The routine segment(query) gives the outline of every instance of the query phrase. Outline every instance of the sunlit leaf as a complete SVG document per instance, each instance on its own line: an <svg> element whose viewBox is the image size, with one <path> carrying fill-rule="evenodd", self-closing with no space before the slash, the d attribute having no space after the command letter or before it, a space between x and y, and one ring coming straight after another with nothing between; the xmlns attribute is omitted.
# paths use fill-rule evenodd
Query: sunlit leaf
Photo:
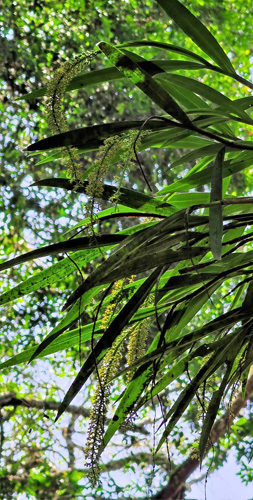
<svg viewBox="0 0 253 500"><path fill-rule="evenodd" d="M234 69L228 57L208 29L181 3L177 0L156 0L157 2L165 11L178 25L196 44L199 47L217 63L220 67L233 73Z"/></svg>

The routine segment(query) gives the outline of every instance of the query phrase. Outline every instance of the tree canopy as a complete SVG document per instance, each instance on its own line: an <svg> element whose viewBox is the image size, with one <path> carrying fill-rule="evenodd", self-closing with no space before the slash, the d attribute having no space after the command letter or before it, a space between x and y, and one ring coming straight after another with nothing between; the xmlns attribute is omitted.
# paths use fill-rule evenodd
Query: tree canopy
<svg viewBox="0 0 253 500"><path fill-rule="evenodd" d="M87 498L160 498L175 500L184 498L187 478L203 463L213 470L222 464L231 446L242 460L241 478L247 485L252 479L252 413L248 404L253 397L252 286L252 165L253 157L252 126L253 84L250 79L251 47L247 36L253 19L247 2L234 4L153 0L123 2L119 10L114 2L35 2L32 6L25 1L15 5L8 1L0 19L3 60L2 132L1 211L2 228L0 262L2 319L0 421L1 458L0 498L72 499Z"/></svg>

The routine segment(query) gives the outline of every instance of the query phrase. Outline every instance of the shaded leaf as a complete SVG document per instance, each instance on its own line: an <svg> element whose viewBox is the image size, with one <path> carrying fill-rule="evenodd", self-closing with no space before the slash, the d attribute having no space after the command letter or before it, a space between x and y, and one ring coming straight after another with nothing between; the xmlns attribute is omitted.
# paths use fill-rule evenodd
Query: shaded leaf
<svg viewBox="0 0 253 500"><path fill-rule="evenodd" d="M138 87L153 101L162 109L167 113L174 117L177 120L187 126L191 124L191 123L188 117L172 97L166 92L163 89L159 84L155 82L143 68L131 58L123 52L111 45L105 42L99 42L98 46L115 66L133 83Z"/></svg>
<svg viewBox="0 0 253 500"><path fill-rule="evenodd" d="M90 250L75 252L74 262L67 257L59 262L50 266L46 269L35 274L10 290L7 291L1 294L0 299L0 305L4 304L37 290L53 284L59 280L65 278L77 270L75 263L79 266L84 265L100 255L102 250L96 249Z"/></svg>
<svg viewBox="0 0 253 500"><path fill-rule="evenodd" d="M210 206L209 211L209 237L210 247L213 255L215 259L219 260L221 259L222 249L223 222L222 209L222 171L224 159L225 152L225 148L221 148L218 153L212 169L211 185L210 202L217 202L218 205Z"/></svg>
<svg viewBox="0 0 253 500"><path fill-rule="evenodd" d="M165 337L167 342L173 340L177 339L183 329L189 322L197 313L207 301L209 301L210 297L214 292L220 285L219 281L216 283L211 285L209 284L203 285L203 291L197 292L196 296L193 296L189 301L180 320L176 326L168 330Z"/></svg>
<svg viewBox="0 0 253 500"><path fill-rule="evenodd" d="M92 329L92 325L86 325L76 329L67 331L54 339L43 351L35 358L41 358L60 351L68 349L79 344L79 342L84 343L91 339ZM29 361L35 352L38 346L34 346L34 347L27 349L5 361L0 364L0 369L22 364ZM102 335L103 331L100 327L100 322L97 322L94 334L94 339Z"/></svg>
<svg viewBox="0 0 253 500"><path fill-rule="evenodd" d="M176 213L149 228L144 229L135 234L131 235L118 246L116 251L91 274L86 280L68 299L63 309L65 309L70 306L88 289L93 286L104 283L108 283L132 275L145 270L150 269L159 265L166 265L173 262L176 262L195 255L204 255L207 249L198 247L194 248L185 247L178 251L168 251L167 248L157 249L157 253L149 255L146 249L140 253L140 249L148 243L150 238L152 239L169 231L183 229L185 228L184 210ZM190 218L188 222L189 227L193 224L201 224L206 221L205 217Z"/></svg>
<svg viewBox="0 0 253 500"><path fill-rule="evenodd" d="M172 407L166 415L164 419L164 424L170 419L157 446L156 451L157 452L170 434L188 406L194 397L198 389L203 382L209 378L211 374L215 372L216 369L224 363L226 358L228 347L225 350L224 346L218 350L204 363L195 377L193 378L182 392Z"/></svg>
<svg viewBox="0 0 253 500"><path fill-rule="evenodd" d="M76 129L49 137L36 142L28 146L27 151L45 150L49 149L58 148L65 146L76 146L74 147L85 146L88 150L97 149L102 144L104 139L133 129L139 129L143 125L143 121L136 121L115 122ZM167 128L161 120L153 120L143 126L143 130L150 129Z"/></svg>
<svg viewBox="0 0 253 500"><path fill-rule="evenodd" d="M105 246L111 246L117 244L125 239L125 235L97 235L95 240L88 237L77 238L60 242L55 244L45 246L24 254L5 262L0 265L0 271L4 270L25 262L46 256L51 255L67 252L75 252L78 250L82 249L99 248Z"/></svg>
<svg viewBox="0 0 253 500"><path fill-rule="evenodd" d="M134 47L147 46L161 48L159 49L171 51L186 56L203 64L204 65L209 65L208 61L206 60L198 54L195 53L191 51L180 46L178 46L174 44L170 44L162 42L151 40L138 40L134 41L128 41L121 44L117 45L118 48L130 47Z"/></svg>
<svg viewBox="0 0 253 500"><path fill-rule="evenodd" d="M194 79L180 75L176 75L167 73L163 73L155 76L155 80L160 82L164 81L164 83L167 81L173 84L178 85L184 89L185 88L189 91L191 91L195 94L199 94L210 101L220 106L224 107L227 111L238 115L248 120L252 123L252 121L248 115L242 110L241 106L237 106L237 102L231 100L220 92L209 86L201 82L196 79ZM203 107L203 101L202 104Z"/></svg>
<svg viewBox="0 0 253 500"><path fill-rule="evenodd" d="M219 144L214 143L207 146L201 147L203 148L198 148L182 156L176 160L171 164L171 168L174 168L179 165L184 165L184 164L195 160L204 156L205 157L208 155L212 159L215 155L221 148L220 144Z"/></svg>
<svg viewBox="0 0 253 500"><path fill-rule="evenodd" d="M221 400L224 395L225 391L231 371L232 366L235 358L240 349L241 343L240 341L238 346L232 345L230 347L230 353L229 360L227 363L226 371L221 382L220 386L218 390L214 391L205 416L202 428L199 444L199 460L201 464L204 457L207 451L207 445L210 435L211 430L217 416L220 405ZM235 338L238 344L238 337ZM214 443L210 443L211 447Z"/></svg>
<svg viewBox="0 0 253 500"><path fill-rule="evenodd" d="M82 89L88 86L97 85L104 82L108 82L124 78L124 76L115 66L103 69L81 73L73 78L66 88L66 92ZM198 62L179 60L165 60L157 59L149 61L140 61L140 65L152 75L152 66L152 62L163 70L169 70L171 71L181 69L188 69L192 70L206 67L205 60L189 51L182 49L179 47L173 51L186 55L190 55L188 56L197 60ZM43 87L17 98L17 100L29 100L44 97L47 92L47 87ZM127 45L123 44L117 47L131 46L131 44Z"/></svg>
<svg viewBox="0 0 253 500"><path fill-rule="evenodd" d="M206 167L203 171L196 173L190 174L186 177L160 190L160 195L168 193L188 191L194 187L210 183L212 174L212 167ZM251 158L243 160L233 162L230 160L224 161L223 166L222 174L222 178L230 176L252 165L253 158L253 154L251 152Z"/></svg>
<svg viewBox="0 0 253 500"><path fill-rule="evenodd" d="M96 216L95 221L92 221L89 217L81 221L66 232L65 234L70 232L80 227L87 226L93 222L98 223L97 221L103 222L114 218L125 217L132 217L130 218L139 217L154 217L158 214L148 212L138 211L132 208L117 204L117 205L107 209L100 211ZM123 237L122 240L123 242Z"/></svg>
<svg viewBox="0 0 253 500"><path fill-rule="evenodd" d="M124 188L120 188L118 198L118 202L126 206L140 210L160 215L164 217L170 215L176 211L176 209L162 200L153 198L152 197L142 193ZM82 187L75 188L69 179L61 178L51 178L47 179L43 179L31 185L36 186L44 186L60 188L85 194L88 184L87 180L84 182ZM104 184L104 189L101 198L108 201L117 191L118 189L108 184Z"/></svg>

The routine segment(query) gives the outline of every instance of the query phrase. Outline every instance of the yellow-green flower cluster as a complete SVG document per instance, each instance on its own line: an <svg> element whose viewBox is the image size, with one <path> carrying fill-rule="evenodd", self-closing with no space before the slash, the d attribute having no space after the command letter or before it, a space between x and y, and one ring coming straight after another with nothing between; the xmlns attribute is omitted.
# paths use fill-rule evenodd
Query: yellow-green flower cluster
<svg viewBox="0 0 253 500"><path fill-rule="evenodd" d="M109 349L104 358L99 373L98 382L94 396L89 425L87 443L85 449L86 464L90 471L89 477L93 486L97 483L100 471L99 466L100 448L103 438L106 413L111 390L112 382L114 376L118 371L123 352L124 342L128 335L128 330L122 332L118 337L111 348ZM115 282L111 293L113 300L106 308L102 320L102 328L105 329L107 328L113 315L117 309L119 298L126 283L132 284L135 277L134 275L127 279Z"/></svg>
<svg viewBox="0 0 253 500"><path fill-rule="evenodd" d="M134 167L134 163L133 159L134 155L134 144L137 135L135 130L131 130L123 134L119 137L121 137L120 148L121 152L120 161L118 164L119 174L114 176L114 180L117 186L117 190L115 194L109 199L113 202L117 202L119 196L119 192L125 177L128 172ZM138 139L136 146L136 148L139 141Z"/></svg>
<svg viewBox="0 0 253 500"><path fill-rule="evenodd" d="M125 336L125 332L122 332L104 357L102 365L99 371L99 378L93 401L90 417L90 421L86 446L84 451L85 453L86 465L89 469L89 473L88 476L93 486L95 486L99 478L100 470L99 466L100 448L104 434L104 428L107 408L111 390L112 380L115 374L117 373L122 355L123 344Z"/></svg>
<svg viewBox="0 0 253 500"><path fill-rule="evenodd" d="M81 71L82 71L83 67L89 64L97 52L91 52L79 56L70 61L66 61L55 73L47 88L46 105L46 114L48 123L52 133L59 134L67 131L68 129L64 114L62 110L62 103L65 91L67 86L73 77ZM81 177L80 166L77 162L78 158L77 149L66 146L62 148L62 156L67 158L66 163L68 174L72 182L75 182L78 187L82 182Z"/></svg>
<svg viewBox="0 0 253 500"><path fill-rule="evenodd" d="M88 176L88 185L86 189L86 194L90 197L90 201L86 205L86 214L91 222L88 230L94 237L93 226L94 222L96 218L95 209L96 200L100 201L101 200L104 188L104 182L106 175L108 171L111 160L119 148L119 136L115 136L109 138L105 140L103 145L99 149L97 155L97 160Z"/></svg>
<svg viewBox="0 0 253 500"><path fill-rule="evenodd" d="M107 306L102 317L101 324L101 329L106 330L114 313L116 312L117 305L117 297L124 285L124 281L122 280L118 280L120 281L115 282L112 289L112 293L111 294L114 300Z"/></svg>
<svg viewBox="0 0 253 500"><path fill-rule="evenodd" d="M67 131L67 126L64 115L61 108L63 97L67 86L73 77L81 71L85 65L89 65L91 61L95 56L96 52L91 52L79 56L62 64L60 68L58 68L48 86L47 91L46 106L47 120L52 132L56 134Z"/></svg>
<svg viewBox="0 0 253 500"><path fill-rule="evenodd" d="M144 356L146 351L146 343L148 332L150 321L149 319L145 319L133 327L130 331L128 342L128 349L127 362L130 367L127 373L126 377L128 382L130 381L135 371L135 368L131 369L131 364L135 361Z"/></svg>
<svg viewBox="0 0 253 500"><path fill-rule="evenodd" d="M127 333L128 351L127 358L127 362L129 366L129 369L126 373L126 381L128 384L131 380L136 370L136 367L131 367L131 364L145 355L146 351L146 342L150 323L150 319L147 318L133 327L128 329ZM129 410L127 418L123 423L120 428L124 433L128 430L132 430L137 415L134 408Z"/></svg>
<svg viewBox="0 0 253 500"><path fill-rule="evenodd" d="M125 285L128 284L132 284L134 281L135 275L133 275L129 278L117 281L114 283L111 294L112 298L112 302L107 306L103 314L101 322L101 329L106 330L109 325L113 315L117 312L119 306L123 305L122 304L122 296L121 292L123 291Z"/></svg>
<svg viewBox="0 0 253 500"><path fill-rule="evenodd" d="M121 136L113 136L105 139L104 143L99 149L97 154L97 158L93 168L88 177L88 184L86 192L88 196L89 196L93 199L101 200L102 196L104 187L104 181L109 168L110 163L120 148L121 140Z"/></svg>

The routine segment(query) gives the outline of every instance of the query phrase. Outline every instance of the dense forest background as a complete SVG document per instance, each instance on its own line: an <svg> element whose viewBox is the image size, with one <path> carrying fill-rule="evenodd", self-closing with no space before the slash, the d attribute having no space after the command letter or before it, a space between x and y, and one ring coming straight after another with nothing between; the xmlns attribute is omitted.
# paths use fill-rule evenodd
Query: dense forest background
<svg viewBox="0 0 253 500"><path fill-rule="evenodd" d="M107 499L162 498L177 500L190 497L185 484L199 465L196 451L202 423L202 395L210 402L213 388L220 388L224 373L222 369L216 371L192 401L170 435L167 446L154 453L156 429L162 421L161 404L165 412L189 383L190 374L186 371L179 376L171 388L162 390L157 410L153 400L143 407L133 419L132 426L120 428L103 455L101 482L91 487L84 455L95 377L78 394L59 421L53 423L61 401L90 351L90 342L79 342L80 321L70 326L77 340L68 348L65 340L64 349L27 364L27 358L15 360L14 356L39 344L58 323L61 309L71 292L82 284L82 277L74 265L72 274L62 276L56 284L49 284L1 305L0 440L0 499ZM0 180L2 196L0 200L1 240L0 255L1 263L37 248L62 241L76 233L72 228L87 217L86 208L88 200L86 194L60 188L31 185L46 178L68 178L67 168L59 154L49 161L48 154L32 155L25 150L31 144L51 135L45 112L45 102L38 92L29 98L25 95L45 87L63 62L93 49L100 40L116 44L134 40L149 39L182 47L203 56L202 52L154 0L130 0L118 3L99 0L58 2L26 0L6 3L0 14L1 84L0 106L1 112L1 163ZM63 106L69 130L120 121L135 120L143 121L160 113L159 107L128 80L115 78L98 84L91 81L75 90L66 93ZM221 404L212 438L215 442L205 460L209 473L222 466L231 448L240 466L240 479L248 486L252 480L252 412L253 382L248 371L248 387L243 396L240 382ZM183 4L211 31L229 57L239 75L252 82L252 63L253 51L251 28L253 23L252 6L249 0L242 2L184 0ZM186 157L182 166L177 160L188 152L186 144L172 144L168 147L147 147L140 153L139 158L153 193L181 180L195 165L196 159ZM199 328L233 308L236 301L245 299L252 271L248 262L244 278L236 276L231 284L223 283L191 320L188 331ZM54 263L61 262L65 255L59 254L28 261L1 273L1 291L5 292ZM251 97L252 89L224 74L196 67L199 80L233 100ZM236 197L251 196L253 186L252 165L248 164L230 177L225 187L226 195ZM128 217L109 218L98 224L104 235L112 235L121 230L130 230L140 219L143 224L153 222L142 214ZM125 170L120 187L151 195L137 161L133 157L133 168ZM183 56L159 47L134 47L136 55L150 59L181 61ZM111 392L107 418L111 416L126 381L117 378ZM82 327L96 318L96 308L101 299L100 294L87 305L82 318ZM252 124L234 122L234 132L243 139L251 141ZM91 150L79 156L83 173L96 162L96 150ZM208 182L194 187L188 193L198 193L200 203L206 202L205 194L211 190ZM95 71L111 66L100 53L90 64L89 70ZM118 165L113 163L106 175L106 183L114 187L116 177L120 175ZM151 342L157 330L156 319L149 326L147 342ZM83 269L85 276L90 275L97 265L92 258ZM182 74L189 77L196 74L186 64ZM106 210L113 203L101 200L99 209ZM178 206L184 208L184 189ZM170 72L177 73L177 65L172 63ZM126 360L124 356L119 367L123 370ZM250 250L251 239L243 249Z"/></svg>

